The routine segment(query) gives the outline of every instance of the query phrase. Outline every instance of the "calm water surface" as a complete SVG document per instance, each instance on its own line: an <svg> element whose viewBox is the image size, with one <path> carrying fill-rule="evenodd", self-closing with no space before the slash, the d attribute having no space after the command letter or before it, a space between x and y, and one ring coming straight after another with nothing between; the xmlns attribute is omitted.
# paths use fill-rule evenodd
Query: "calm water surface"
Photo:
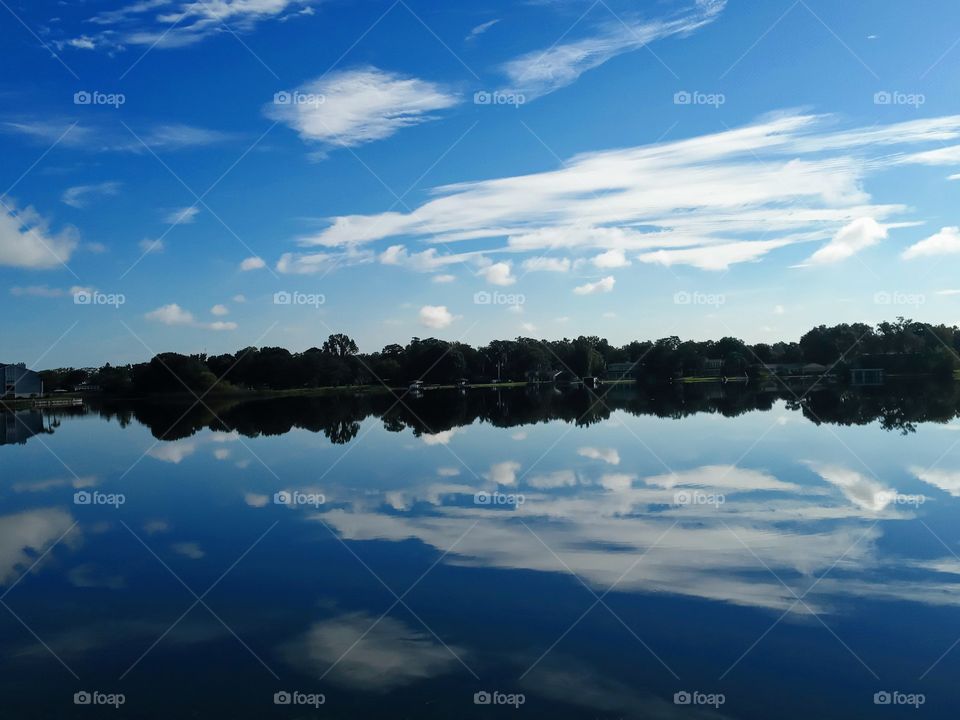
<svg viewBox="0 0 960 720"><path fill-rule="evenodd" d="M431 718L470 717L643 718L752 718L955 717L960 699L960 423L955 388L906 387L866 391L777 392L710 387L650 391L620 386L601 399L584 389L430 392L419 398L378 396L187 403L105 403L70 412L27 411L0 416L0 684L4 718ZM77 692L123 694L122 707L74 705Z"/></svg>

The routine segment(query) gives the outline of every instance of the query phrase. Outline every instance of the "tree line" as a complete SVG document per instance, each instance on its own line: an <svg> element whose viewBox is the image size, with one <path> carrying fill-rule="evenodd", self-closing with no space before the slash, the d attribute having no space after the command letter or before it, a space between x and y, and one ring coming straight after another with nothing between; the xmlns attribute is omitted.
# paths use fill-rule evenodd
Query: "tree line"
<svg viewBox="0 0 960 720"><path fill-rule="evenodd" d="M145 425L158 440L170 441L191 437L202 429L237 433L251 438L282 435L297 428L324 435L332 444L347 444L358 436L363 422L376 417L388 432L412 430L415 436L432 435L480 422L504 429L560 421L586 427L609 420L612 413L622 411L634 415L678 419L702 413L734 417L754 411L768 411L780 400L815 424L866 425L877 421L883 429L907 434L915 431L918 423L949 423L960 415L960 383L921 378L864 389L821 383L801 393L778 383L689 383L659 384L642 388L629 384L610 385L597 392L573 385L556 392L552 386L529 384L520 388L475 392L437 391L399 402L392 393L335 393L275 397L217 396L202 403L172 403L162 399L133 403L110 397L93 399L82 408L63 408L63 413L95 413L125 425L135 421Z"/></svg>
<svg viewBox="0 0 960 720"><path fill-rule="evenodd" d="M929 324L901 318L873 326L861 323L814 327L795 342L749 344L732 337L704 341L682 340L676 336L615 346L602 337L588 336L551 341L522 337L511 340L496 340L480 347L432 338L413 338L407 345L391 344L374 353L360 353L357 344L345 334L330 335L322 345L296 354L280 347L250 347L222 355L162 353L145 363L87 369L61 368L41 372L47 391L70 390L85 384L116 395L138 395L209 391L274 390L384 384L398 388L418 380L428 384L454 384L462 379L472 383L519 381L555 381L603 375L612 364L629 364L625 376L642 382L659 383L702 374L722 360L721 375L728 377L758 376L769 372L771 365L821 365L843 378L854 367L879 367L896 374L950 377L960 366L960 328Z"/></svg>

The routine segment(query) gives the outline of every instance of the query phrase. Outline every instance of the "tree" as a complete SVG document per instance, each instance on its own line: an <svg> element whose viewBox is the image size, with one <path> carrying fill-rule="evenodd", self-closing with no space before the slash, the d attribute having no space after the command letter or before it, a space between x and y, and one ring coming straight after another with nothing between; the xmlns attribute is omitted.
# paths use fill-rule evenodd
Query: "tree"
<svg viewBox="0 0 960 720"><path fill-rule="evenodd" d="M356 355L360 352L356 343L347 335L340 333L331 334L323 344L322 351L339 358L344 358Z"/></svg>

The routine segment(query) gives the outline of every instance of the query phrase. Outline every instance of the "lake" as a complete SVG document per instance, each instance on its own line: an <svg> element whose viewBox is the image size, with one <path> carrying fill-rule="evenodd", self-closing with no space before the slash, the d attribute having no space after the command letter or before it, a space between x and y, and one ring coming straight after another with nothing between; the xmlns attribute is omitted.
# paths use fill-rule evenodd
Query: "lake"
<svg viewBox="0 0 960 720"><path fill-rule="evenodd" d="M205 398L201 403L93 400L85 407L0 414L0 638L5 718L429 718L519 716L562 718L753 718L954 717L960 698L960 398L954 386L907 385L865 389L777 387L749 386L529 388L262 399Z"/></svg>

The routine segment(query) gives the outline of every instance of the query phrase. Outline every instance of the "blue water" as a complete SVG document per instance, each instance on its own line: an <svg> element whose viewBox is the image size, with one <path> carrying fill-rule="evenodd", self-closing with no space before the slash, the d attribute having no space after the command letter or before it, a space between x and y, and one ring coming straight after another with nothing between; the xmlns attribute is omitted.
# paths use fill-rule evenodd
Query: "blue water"
<svg viewBox="0 0 960 720"><path fill-rule="evenodd" d="M826 421L780 396L723 413L725 398L658 415L629 412L644 391L618 391L617 403L554 392L531 401L528 391L470 391L483 397L429 391L423 398L230 403L197 408L138 404L90 408L81 413L21 413L24 431L0 447L0 683L5 717L260 718L413 718L521 716L575 718L758 718L953 717L960 700L960 420L920 414L905 432L852 412L846 422ZM95 693L90 705L74 703L77 692Z"/></svg>

